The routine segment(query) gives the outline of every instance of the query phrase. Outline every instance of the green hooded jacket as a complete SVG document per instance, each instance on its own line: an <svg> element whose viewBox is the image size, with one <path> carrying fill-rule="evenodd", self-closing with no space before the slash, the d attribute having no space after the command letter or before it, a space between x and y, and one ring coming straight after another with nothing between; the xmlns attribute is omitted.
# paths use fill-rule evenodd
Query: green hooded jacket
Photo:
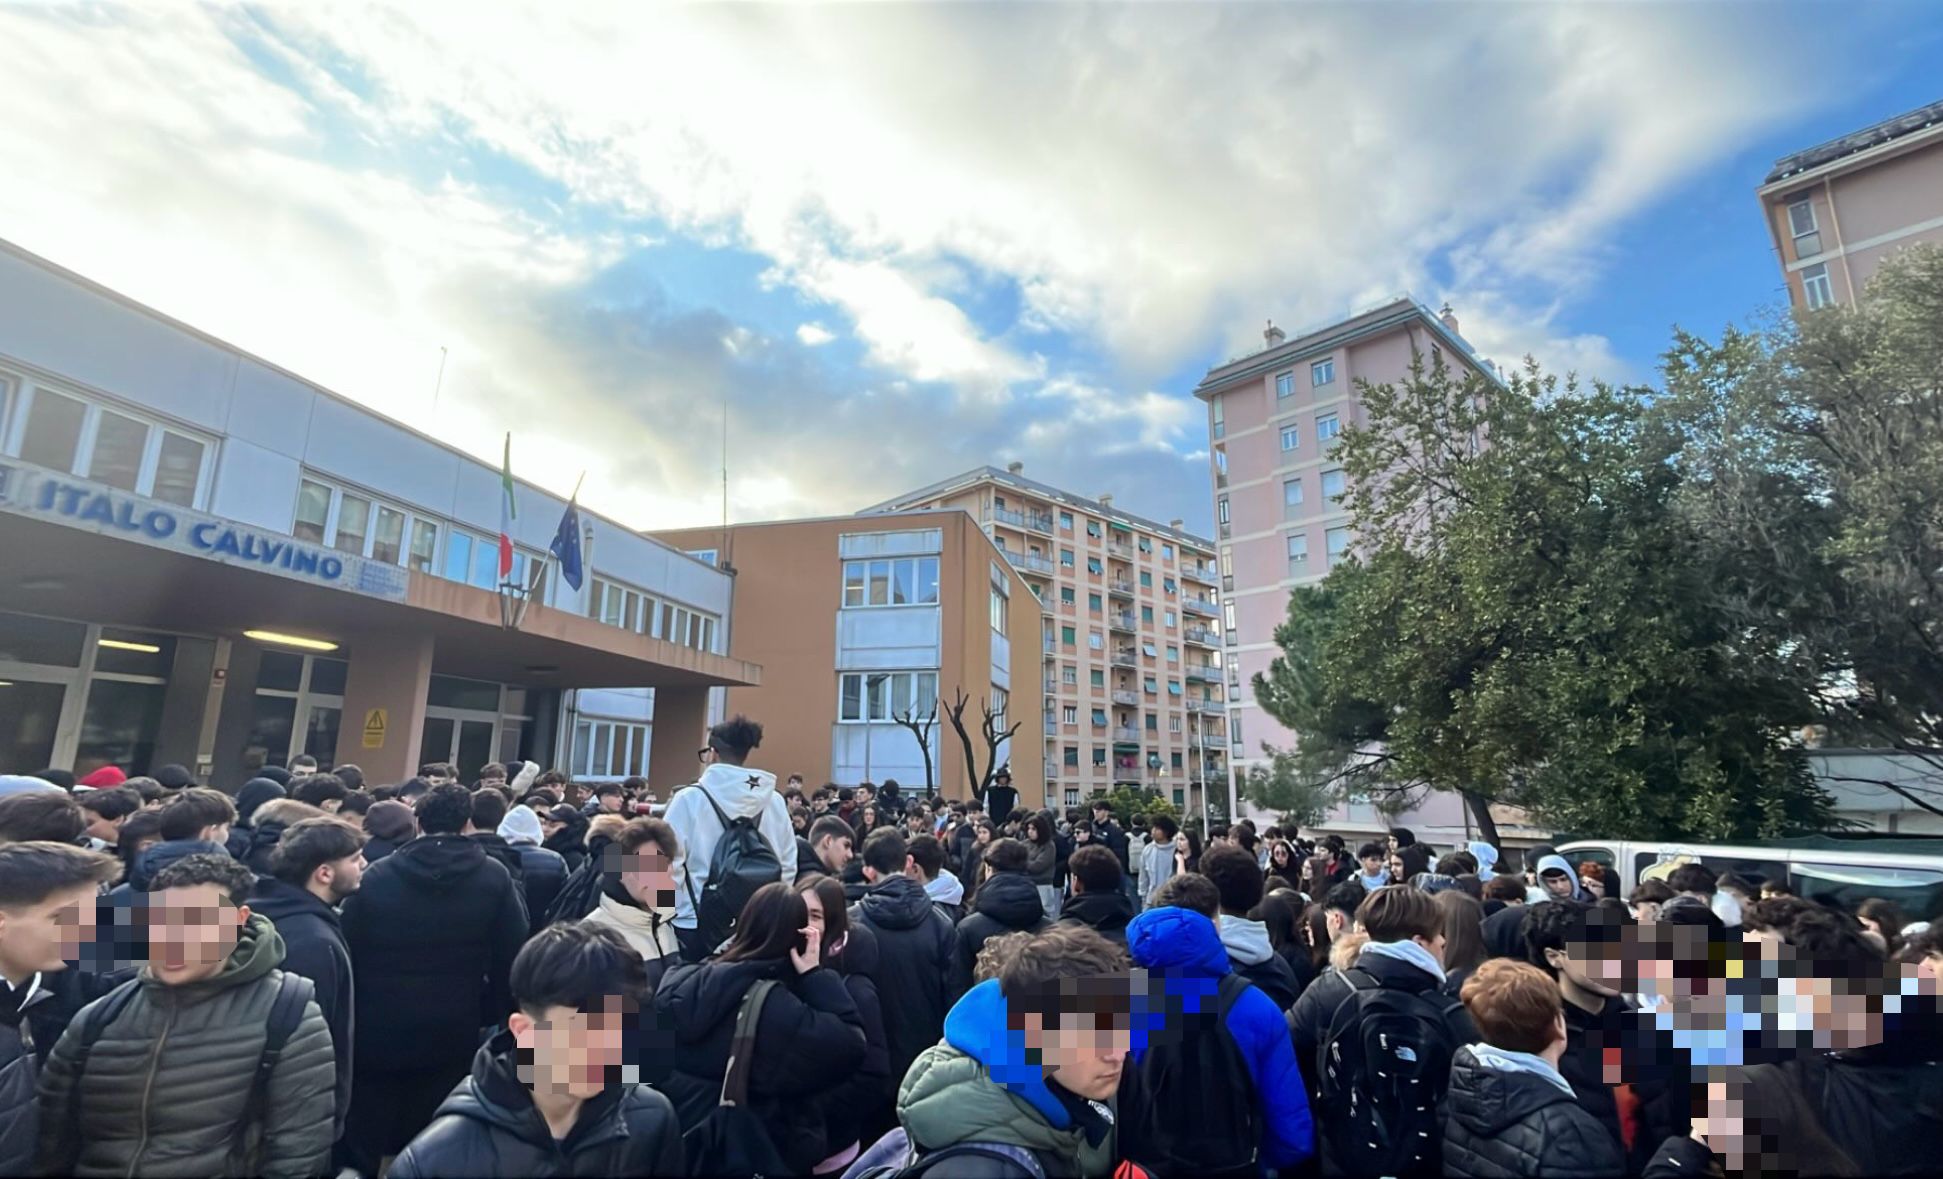
<svg viewBox="0 0 1943 1179"><path fill-rule="evenodd" d="M169 1179L226 1175L231 1171L232 1146L265 1041L269 1012L278 988L285 945L269 920L253 913L240 931L237 944L216 976L172 987L155 980L147 968L125 985L139 990L95 1041L78 1093L75 1089L80 1031L97 1017L107 997L82 1008L54 1048L38 1083L43 1128L39 1168L43 1173ZM334 1131L335 1069L329 1029L313 1000L277 1062L262 1109L256 1174L297 1178L327 1174ZM72 1131L68 1105L79 1101L78 1137Z"/></svg>

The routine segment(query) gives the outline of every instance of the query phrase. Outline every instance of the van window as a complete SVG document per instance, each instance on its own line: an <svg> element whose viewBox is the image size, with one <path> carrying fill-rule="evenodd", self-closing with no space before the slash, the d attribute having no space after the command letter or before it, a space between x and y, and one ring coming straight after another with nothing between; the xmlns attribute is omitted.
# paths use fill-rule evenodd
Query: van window
<svg viewBox="0 0 1943 1179"><path fill-rule="evenodd" d="M1784 870L1779 860L1762 860L1724 855L1701 848L1682 852L1641 852L1635 854L1634 882L1647 879L1646 871L1661 862L1677 859L1683 854L1692 856L1718 876L1732 873L1741 877L1757 888L1762 882L1778 877ZM1664 879L1666 872L1656 873L1657 878Z"/></svg>
<svg viewBox="0 0 1943 1179"><path fill-rule="evenodd" d="M1797 895L1812 900L1831 902L1851 911L1865 899L1879 898L1895 902L1911 920L1935 920L1943 916L1943 871L1920 868L1898 868L1798 862L1790 866L1789 883Z"/></svg>

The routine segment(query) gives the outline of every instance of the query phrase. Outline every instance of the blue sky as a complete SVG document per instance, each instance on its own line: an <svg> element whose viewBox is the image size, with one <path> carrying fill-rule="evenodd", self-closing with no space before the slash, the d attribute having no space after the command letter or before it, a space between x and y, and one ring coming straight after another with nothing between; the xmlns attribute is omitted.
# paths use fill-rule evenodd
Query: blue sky
<svg viewBox="0 0 1943 1179"><path fill-rule="evenodd" d="M1480 351L1619 381L1649 380L1674 323L1707 333L1780 302L1779 277L1752 192L1776 156L1943 96L1943 16L1925 4L1485 4L694 6L424 3L403 7L0 7L0 38L18 49L0 83L0 156L16 177L0 186L0 235L486 457L510 428L521 474L564 492L585 469L589 503L646 528L716 519L720 415L731 419L730 509L737 519L846 512L966 467L1019 459L1035 477L1206 529L1209 515L1203 412L1188 394L1206 368L1258 340L1263 321L1310 324L1401 290L1452 304ZM442 347L448 359L441 398L430 397Z"/></svg>

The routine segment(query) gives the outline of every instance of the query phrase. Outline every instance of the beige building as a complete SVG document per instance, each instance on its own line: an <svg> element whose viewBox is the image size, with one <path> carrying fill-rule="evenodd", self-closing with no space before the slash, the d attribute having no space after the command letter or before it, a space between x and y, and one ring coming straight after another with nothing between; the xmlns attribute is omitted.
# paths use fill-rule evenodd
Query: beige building
<svg viewBox="0 0 1943 1179"><path fill-rule="evenodd" d="M1943 242L1943 100L1780 159L1758 191L1794 306L1810 310L1853 301L1885 259L1895 251L1920 242Z"/></svg>
<svg viewBox="0 0 1943 1179"><path fill-rule="evenodd" d="M810 784L898 781L908 797L922 793L926 771L917 733L898 722L898 716L937 717L925 730L940 795L949 798L971 798L964 748L945 713L960 691L970 701L963 713L981 771L987 759L980 731L985 706L1022 725L998 753L1014 767L1020 805L1045 806L1037 779L1046 739L1038 727L1042 622L1038 600L992 539L963 511L939 510L905 514L807 519L661 532L655 538L734 571L730 653L764 651L773 671L757 686L727 691L726 711L746 714L764 724L765 739L755 761L780 777L800 772Z"/></svg>
<svg viewBox="0 0 1943 1179"><path fill-rule="evenodd" d="M1036 689L1037 736L1044 737L1044 769L1021 754L1012 763L1022 798L1033 798L1042 778L1053 806L1075 806L1120 782L1156 789L1193 814L1204 806L1203 783L1213 782L1212 801L1220 809L1228 797L1226 705L1213 542L1184 531L1180 520L1164 525L1118 510L1109 496L1082 498L1024 477L1021 463L1003 469L981 467L870 508L864 514L959 509L977 522L1036 597L1045 624L1038 677L1020 667L1014 703L1025 717L1028 688Z"/></svg>

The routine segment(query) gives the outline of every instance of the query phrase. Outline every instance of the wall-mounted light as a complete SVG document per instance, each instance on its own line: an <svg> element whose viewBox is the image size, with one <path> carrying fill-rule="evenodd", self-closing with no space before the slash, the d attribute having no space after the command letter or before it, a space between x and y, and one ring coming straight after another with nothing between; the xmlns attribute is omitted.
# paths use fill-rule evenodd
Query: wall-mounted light
<svg viewBox="0 0 1943 1179"><path fill-rule="evenodd" d="M312 651L328 652L338 650L339 644L330 641L293 635L267 630L254 629L243 632L245 637L258 642L291 647Z"/></svg>
<svg viewBox="0 0 1943 1179"><path fill-rule="evenodd" d="M99 647L149 654L158 654L161 650L159 645L115 639L102 638L98 642Z"/></svg>

